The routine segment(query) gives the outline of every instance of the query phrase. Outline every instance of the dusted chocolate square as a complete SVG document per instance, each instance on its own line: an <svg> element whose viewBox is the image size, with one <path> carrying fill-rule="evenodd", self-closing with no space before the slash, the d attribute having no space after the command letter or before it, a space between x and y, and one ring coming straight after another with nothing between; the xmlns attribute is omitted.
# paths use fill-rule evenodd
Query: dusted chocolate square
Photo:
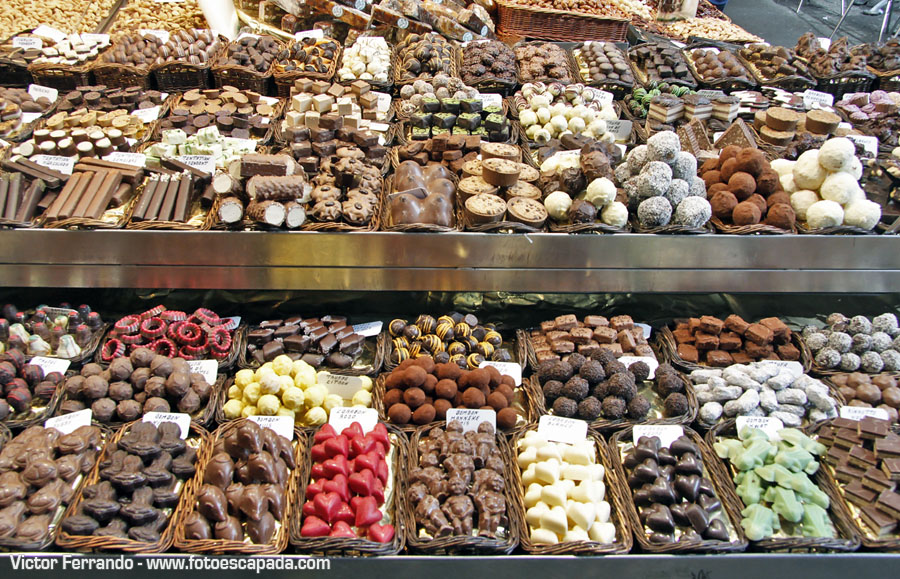
<svg viewBox="0 0 900 579"><path fill-rule="evenodd" d="M618 359L623 353L621 346L617 343L609 343L607 344L600 344L600 348L608 350L612 352Z"/></svg>
<svg viewBox="0 0 900 579"><path fill-rule="evenodd" d="M695 345L698 350L716 350L719 346L719 336L701 332L695 333Z"/></svg>
<svg viewBox="0 0 900 579"><path fill-rule="evenodd" d="M677 344L692 344L696 342L694 335L687 329L677 329L672 332L674 337Z"/></svg>
<svg viewBox="0 0 900 579"><path fill-rule="evenodd" d="M774 338L774 333L767 327L761 324L756 323L750 325L747 329L744 334L745 339L755 344L762 345L770 344Z"/></svg>
<svg viewBox="0 0 900 579"><path fill-rule="evenodd" d="M700 328L700 318L689 318L688 324L689 330L693 333L697 332Z"/></svg>
<svg viewBox="0 0 900 579"><path fill-rule="evenodd" d="M732 352L732 359L735 364L748 364L754 361L746 352L740 351Z"/></svg>
<svg viewBox="0 0 900 579"><path fill-rule="evenodd" d="M593 332L593 339L602 344L611 344L616 340L617 332L610 327L606 326L597 328Z"/></svg>
<svg viewBox="0 0 900 579"><path fill-rule="evenodd" d="M679 357L686 362L694 363L695 364L699 362L699 352L693 345L687 344L679 344L676 351Z"/></svg>
<svg viewBox="0 0 900 579"><path fill-rule="evenodd" d="M716 317L710 316L702 316L700 319L699 330L705 333L717 336L721 332L724 327L724 322Z"/></svg>
<svg viewBox="0 0 900 579"><path fill-rule="evenodd" d="M541 363L547 361L559 361L561 360L560 356L548 350L549 351L544 351L536 352L536 357L538 362Z"/></svg>
<svg viewBox="0 0 900 579"><path fill-rule="evenodd" d="M552 331L556 329L555 321L551 320L547 321L541 322L540 327L540 332L545 333ZM535 335L536 332L532 332L532 335Z"/></svg>
<svg viewBox="0 0 900 579"><path fill-rule="evenodd" d="M565 314L567 315L558 316L555 320L555 326L557 330L566 331L576 327L578 323L577 317L573 314Z"/></svg>
<svg viewBox="0 0 900 579"><path fill-rule="evenodd" d="M572 341L564 340L557 340L551 342L551 347L554 352L558 354L566 354L574 352L575 346Z"/></svg>
<svg viewBox="0 0 900 579"><path fill-rule="evenodd" d="M609 322L607 318L603 316L595 315L590 315L585 317L584 322L586 326L593 328L604 326L608 326Z"/></svg>
<svg viewBox="0 0 900 579"><path fill-rule="evenodd" d="M750 342L745 343L745 350L750 357L758 359L764 359L774 353L774 348L770 345L761 345Z"/></svg>
<svg viewBox="0 0 900 579"><path fill-rule="evenodd" d="M308 336L300 335L294 335L285 338L283 341L284 349L288 352L294 352L301 353L306 352L311 342L310 338Z"/></svg>
<svg viewBox="0 0 900 579"><path fill-rule="evenodd" d="M618 343L621 345L623 352L632 352L637 345L637 343L632 333L626 329L624 329L618 332L617 339Z"/></svg>
<svg viewBox="0 0 900 579"><path fill-rule="evenodd" d="M724 324L727 329L740 335L743 335L750 325L749 323L739 316L735 314L731 314L725 319Z"/></svg>
<svg viewBox="0 0 900 579"><path fill-rule="evenodd" d="M641 344L636 347L633 354L637 356L657 358L651 346L647 344Z"/></svg>
<svg viewBox="0 0 900 579"><path fill-rule="evenodd" d="M592 340L585 344L579 344L577 347L577 351L584 356L588 357L592 354L600 349L599 344L595 341Z"/></svg>
<svg viewBox="0 0 900 579"><path fill-rule="evenodd" d="M733 363L733 359L729 352L718 350L713 350L706 353L706 358L708 365L715 367L725 367L729 366Z"/></svg>
<svg viewBox="0 0 900 579"><path fill-rule="evenodd" d="M634 323L632 317L628 315L621 315L610 318L609 324L614 330L619 331L634 328Z"/></svg>
<svg viewBox="0 0 900 579"><path fill-rule="evenodd" d="M792 361L800 361L800 350L791 344L783 344L776 347L776 351L778 355L781 360Z"/></svg>
<svg viewBox="0 0 900 579"><path fill-rule="evenodd" d="M765 326L771 330L776 338L787 338L790 334L790 330L786 324L776 317L770 317L759 320L759 323Z"/></svg>
<svg viewBox="0 0 900 579"><path fill-rule="evenodd" d="M569 332L572 338L572 341L576 344L586 344L591 340L593 333L591 329L586 327L582 327L578 328L572 328L570 332Z"/></svg>

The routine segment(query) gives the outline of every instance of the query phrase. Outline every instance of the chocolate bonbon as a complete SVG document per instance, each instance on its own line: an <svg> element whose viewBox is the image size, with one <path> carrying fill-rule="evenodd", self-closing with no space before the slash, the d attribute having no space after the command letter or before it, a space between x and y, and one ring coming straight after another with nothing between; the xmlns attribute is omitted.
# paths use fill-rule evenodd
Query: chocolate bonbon
<svg viewBox="0 0 900 579"><path fill-rule="evenodd" d="M803 338L813 355L816 366L826 369L839 369L846 372L860 371L865 373L876 374L884 371L893 372L900 369L900 342L896 316L890 312L871 318L864 316L856 316L848 318L839 313L833 313L826 320L827 328L820 328L809 326L803 329Z"/></svg>
<svg viewBox="0 0 900 579"><path fill-rule="evenodd" d="M64 358L74 358L82 354L82 349L88 346L96 332L103 328L103 320L99 313L93 311L89 305L83 304L76 309L63 308L57 309L41 305L32 312L20 312L12 303L3 307L3 317L0 321L0 341L7 349L12 348L30 355L50 356Z"/></svg>
<svg viewBox="0 0 900 579"><path fill-rule="evenodd" d="M400 82L410 81L421 78L430 78L440 73L449 74L455 70L455 48L443 36L433 33L422 34L410 34L395 47L396 60L399 68L393 72Z"/></svg>
<svg viewBox="0 0 900 579"><path fill-rule="evenodd" d="M495 82L510 83L514 84L517 79L516 57L512 49L502 42L493 40L482 42L472 42L463 48L461 77L467 85L475 85L482 82L488 83Z"/></svg>
<svg viewBox="0 0 900 579"><path fill-rule="evenodd" d="M531 43L518 46L514 49L519 66L519 77L522 82L548 81L552 82L569 83L573 81L568 65L568 58L561 47L551 43Z"/></svg>
<svg viewBox="0 0 900 579"><path fill-rule="evenodd" d="M712 316L701 316L676 323L672 332L676 345L676 352L681 359L692 364L700 363L712 366L725 367L735 363L740 364L762 359L800 361L800 350L792 344L792 330L778 318L766 318L751 324L736 314L732 314L723 320Z"/></svg>
<svg viewBox="0 0 900 579"><path fill-rule="evenodd" d="M896 376L891 373L872 375L858 372L840 373L829 378L830 382L838 387L840 393L848 405L866 408L879 408L888 413L888 421L894 424L898 422L897 412L900 407L900 390Z"/></svg>
<svg viewBox="0 0 900 579"><path fill-rule="evenodd" d="M343 369L350 367L362 353L364 337L356 333L343 316L325 316L304 318L300 316L295 316L284 319L267 320L249 331L247 337L247 355L260 364L271 362L282 353L292 360L303 360L315 368L337 367ZM323 339L329 335L335 336L336 343ZM279 348L266 345L274 342L282 346ZM333 352L343 355L329 357ZM320 332L321 328L325 328L328 332Z"/></svg>
<svg viewBox="0 0 900 579"><path fill-rule="evenodd" d="M20 350L13 348L0 355L0 384L2 384L2 396L0 396L0 421L13 420L21 420L31 418L36 411L45 409L53 397L59 384L63 378L59 372L53 372L45 373L41 367L30 363L26 363L24 353Z"/></svg>

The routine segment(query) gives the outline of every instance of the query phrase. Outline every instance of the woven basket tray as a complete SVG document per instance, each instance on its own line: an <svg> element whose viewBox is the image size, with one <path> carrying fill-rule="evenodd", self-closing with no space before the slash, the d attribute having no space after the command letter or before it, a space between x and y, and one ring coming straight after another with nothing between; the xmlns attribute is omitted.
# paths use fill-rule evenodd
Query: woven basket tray
<svg viewBox="0 0 900 579"><path fill-rule="evenodd" d="M797 234L797 230L796 226L791 230L787 230L762 223L751 225L740 226L731 224L726 224L714 215L710 220L717 233L732 235L780 235Z"/></svg>
<svg viewBox="0 0 900 579"><path fill-rule="evenodd" d="M104 324L93 332L90 340L82 349L82 353L75 357L67 359L70 363L70 367L81 363L92 358L95 354L98 347L103 336L109 328L109 324ZM52 355L41 356L47 358L59 358L58 356ZM26 361L29 361L35 356L27 355L25 357Z"/></svg>
<svg viewBox="0 0 900 579"><path fill-rule="evenodd" d="M431 81L435 75L427 74L421 75L415 78L405 80L401 78L402 72L401 62L399 58L399 53L397 47L394 47L391 57L390 66L392 73L393 83L398 95L399 93L399 87L413 83L417 80ZM451 77L459 78L459 70L458 65L460 61L458 55L459 47L455 47L449 62L449 70L446 74Z"/></svg>
<svg viewBox="0 0 900 579"><path fill-rule="evenodd" d="M497 0L497 22L498 34L512 35L533 38L563 41L575 41L596 40L620 42L625 41L629 21L627 17L619 18L602 17L578 12L527 7L501 0Z"/></svg>
<svg viewBox="0 0 900 579"><path fill-rule="evenodd" d="M91 67L91 71L94 77L96 84L100 84L112 87L123 88L133 86L138 86L144 89L150 89L151 81L151 69L150 65L145 65L137 66L106 62L102 62L98 60ZM112 51L116 48L114 43L107 51Z"/></svg>
<svg viewBox="0 0 900 579"><path fill-rule="evenodd" d="M177 60L151 65L151 73L159 90L172 93L184 92L196 88L209 88L211 84L211 70L212 64L226 48L228 41L224 36L218 36L219 48L207 58L207 62L202 64L193 64L189 62Z"/></svg>
<svg viewBox="0 0 900 579"><path fill-rule="evenodd" d="M844 484L836 479L832 466L822 460L820 468L827 485L832 486L834 495L839 496L841 500L834 503L839 516L847 521L852 527L861 540L862 546L868 549L887 551L900 551L900 531L895 531L885 536L879 536L871 531L859 516L859 508L847 500L844 491ZM829 425L831 421L823 421L808 429L808 434L815 438L820 428ZM833 496L831 491L828 496Z"/></svg>
<svg viewBox="0 0 900 579"><path fill-rule="evenodd" d="M277 521L278 527L271 543L267 544L252 544L247 537L244 541L233 541L221 539L190 540L185 538L184 521L187 516L196 509L195 495L202 485L207 465L217 444L232 430L239 427L247 419L239 419L220 426L211 436L210 451L203 461L198 460L197 472L190 482L189 495L183 503L183 507L179 511L174 533L174 547L180 552L210 555L234 554L251 555L277 555L287 547L289 534L287 522L291 519L294 509L300 507L298 492L300 478L305 478L305 469L310 468L306 458L306 436L298 429L294 428L294 453L296 468L291 471L286 488L284 521Z"/></svg>
<svg viewBox="0 0 900 579"><path fill-rule="evenodd" d="M30 64L28 70L31 74L36 84L57 89L62 92L74 90L79 86L91 85L91 63L76 67L51 63Z"/></svg>
<svg viewBox="0 0 900 579"><path fill-rule="evenodd" d="M291 89L295 80L302 78L306 78L318 80L331 81L334 76L342 56L343 48L339 42L334 41L337 46L337 50L335 55L327 72L323 73L301 72L276 72L273 67L273 76L276 86L277 96L281 98L291 97Z"/></svg>
<svg viewBox="0 0 900 579"><path fill-rule="evenodd" d="M486 74L482 76L477 80L466 84L482 92L489 93L498 93L504 96L508 96L512 94L519 83L519 67L517 61L515 65L514 77L511 79L498 77L491 74ZM464 54L474 43L462 47L458 52L458 58L457 69L460 71L465 71L464 62ZM460 76L464 78L464 73L460 72ZM508 50L512 50L504 45Z"/></svg>
<svg viewBox="0 0 900 579"><path fill-rule="evenodd" d="M868 71L874 75L876 78L871 90L879 89L888 92L895 92L900 91L900 69L885 71L878 70L871 66L868 66Z"/></svg>
<svg viewBox="0 0 900 579"><path fill-rule="evenodd" d="M575 53L583 48L583 44L580 44L567 51L570 58L570 67L575 72L577 80L592 87L612 93L615 100L621 100L626 98L631 92L635 83L627 83L622 81L610 80L604 80L600 81L592 79L582 74L580 55ZM621 45L616 44L619 52L627 64L628 63L627 50L627 44ZM628 64L630 71L631 66Z"/></svg>
<svg viewBox="0 0 900 579"><path fill-rule="evenodd" d="M233 86L239 89L255 91L261 95L269 95L271 81L273 77L275 59L265 73L261 73L248 67L229 64L222 64L226 61L227 46L213 62L211 67L215 87L220 88L226 85ZM283 42L276 39L280 50L283 46Z"/></svg>
<svg viewBox="0 0 900 579"><path fill-rule="evenodd" d="M406 145L413 141L411 134L412 124L407 120L399 120L396 126L397 143L400 145ZM517 144L521 141L517 122L510 121L510 135L508 139L500 142L507 144ZM503 107L503 114L507 115L508 111L506 102L504 100Z"/></svg>
<svg viewBox="0 0 900 579"><path fill-rule="evenodd" d="M61 503L57 508L49 526L50 530L49 534L42 541L25 541L11 537L0 539L0 548L4 551L22 551L31 552L47 550L55 542L60 530L59 524L67 510L68 505ZM78 497L85 482L90 476L90 472L94 469L97 457L105 446L107 440L112 436L113 432L106 428L94 423L100 430L100 442L94 450L96 454L87 472L76 477L71 486L73 493L70 500L74 502ZM0 432L0 436L5 437L2 441L2 447L13 439L9 431L4 427ZM35 492L32 487L31 492Z"/></svg>
<svg viewBox="0 0 900 579"><path fill-rule="evenodd" d="M51 221L45 219L42 223L42 228L53 229L122 229L128 222L139 194L134 197L119 207L106 210L100 219L76 217L60 220Z"/></svg>
<svg viewBox="0 0 900 579"><path fill-rule="evenodd" d="M626 513L638 542L643 550L650 553L716 553L741 552L747 548L748 543L740 523L741 519L738 499L730 479L725 472L722 463L698 433L688 427L684 427L684 433L700 450L704 471L704 476L711 481L722 507L722 512L731 528L730 541L702 540L658 545L651 542L638 514L638 509L626 490L627 486L627 477L623 463L623 455L631 443L633 429L629 427L614 434L610 440L610 452L618 477L624 484L621 492L625 495Z"/></svg>
<svg viewBox="0 0 900 579"><path fill-rule="evenodd" d="M657 337L655 347L665 360L679 369L683 371L688 372L699 369L707 369L711 367L704 364L697 364L683 360L677 353L677 346L676 341L671 329L667 326L664 326L657 331ZM791 343L800 350L800 362L803 367L804 373L809 373L812 367L812 357L807 346L801 337L799 332L791 331ZM685 319L677 319L673 322L679 322L686 321Z"/></svg>
<svg viewBox="0 0 900 579"><path fill-rule="evenodd" d="M796 537L776 537L750 542L755 549L766 551L807 552L834 551L854 551L859 547L860 539L850 521L842 516L842 512L847 507L841 507L843 500L834 485L830 484L825 469L821 468L810 480L830 497L830 506L828 511L838 537L818 538ZM711 449L715 442L721 438L737 438L735 420L729 419L706 433L705 440ZM729 462L719 461L723 466L718 483L732 483L734 471ZM735 494L735 505L738 511L743 511L745 506L742 500Z"/></svg>
<svg viewBox="0 0 900 579"><path fill-rule="evenodd" d="M664 417L663 412L664 401L655 392L652 386L647 384L638 389L638 393L644 395L650 403L650 411L645 418L638 420L626 418L612 420L601 417L589 423L590 427L604 432L608 432L626 427L631 427L637 424L662 425L686 425L692 423L697 416L699 405L690 380L683 375L679 375L685 386L684 393L688 401L688 412L684 415L673 417ZM523 383L527 384L527 391L533 411L534 419L538 420L540 416L551 414L551 409L548 409L537 375L533 375Z"/></svg>
<svg viewBox="0 0 900 579"><path fill-rule="evenodd" d="M683 56L691 73L694 77L701 88L708 89L721 90L727 93L744 90L753 90L757 85L755 78L745 66L747 80L736 77L727 77L719 79L711 80L704 78L698 71L691 57L691 53L698 49L712 48L730 52L737 58L737 52L734 45L730 45L723 43L709 41L705 42L698 42L687 45L682 51ZM743 63L739 58L739 62Z"/></svg>
<svg viewBox="0 0 900 579"><path fill-rule="evenodd" d="M221 196L216 196L211 207L207 208L201 204L201 190L194 193L195 198L190 207L188 220L184 222L176 221L160 221L154 220L132 221L130 213L126 228L130 230L166 230L189 231L207 231L213 226L217 219L217 211ZM149 179L145 179L142 185L140 194L135 197L134 204L137 204Z"/></svg>
<svg viewBox="0 0 900 579"><path fill-rule="evenodd" d="M165 530L161 532L159 541L153 543L108 536L87 536L71 535L60 528L56 541L58 546L67 549L98 551L118 551L149 554L166 552L172 545L176 529L181 527L184 511L193 497L196 475L184 482L178 504L170 514ZM82 488L67 508L64 517L75 515L84 499L83 494L84 487L100 481L100 463L115 451L115 446L137 421L122 426L109 440ZM211 436L205 429L191 422L187 443L197 449L197 464L203 464L209 459L213 450Z"/></svg>
<svg viewBox="0 0 900 579"><path fill-rule="evenodd" d="M645 87L649 86L650 81L646 73L631 57L632 53L632 49L629 49L628 54L629 59L635 80L636 84L639 84ZM671 85L685 86L691 89L697 90L697 85L693 78L693 72L692 74L692 80L674 79L670 79L666 81ZM690 64L687 63L687 59L682 55L683 60L685 61L690 71Z"/></svg>
<svg viewBox="0 0 900 579"><path fill-rule="evenodd" d="M755 64L746 58L743 53L745 51L742 49L736 52L738 59L750 73L758 85L763 86L780 88L790 92L801 92L816 87L816 82L810 78L798 75L784 76L769 79L764 76Z"/></svg>
<svg viewBox="0 0 900 579"><path fill-rule="evenodd" d="M876 80L876 76L870 72L848 72L828 77L821 77L813 75L817 83L816 90L821 92L825 92L831 94L835 97L835 101L840 100L846 93L865 92L869 92Z"/></svg>
<svg viewBox="0 0 900 579"><path fill-rule="evenodd" d="M817 229L810 229L807 223L798 223L797 226L798 233L802 235L878 235L878 229L868 230L857 227L845 225L829 227Z"/></svg>
<svg viewBox="0 0 900 579"><path fill-rule="evenodd" d="M3 80L4 86L25 88L33 82L33 78L28 69L28 65L23 66L12 61L6 58L0 58L0 76ZM11 44L13 38L22 35L32 36L32 29L27 29L12 35L3 40L0 44Z"/></svg>
<svg viewBox="0 0 900 579"><path fill-rule="evenodd" d="M10 431L4 424L0 423L0 452L8 441L9 442L12 436Z"/></svg>
<svg viewBox="0 0 900 579"><path fill-rule="evenodd" d="M362 538L343 538L327 537L309 538L301 536L303 517L301 506L306 502L305 494L307 485L311 482L310 466L312 462L310 451L312 444L311 438L307 443L308 449L304 456L304 471L297 495L297 507L293 511L289 521L290 543L298 552L324 556L379 556L396 555L404 548L406 528L404 516L411 508L407 503L406 497L409 443L405 434L393 426L387 425L391 441L393 454L390 458L389 473L394 488L385 496L384 515L394 527L394 539L389 543L379 543Z"/></svg>
<svg viewBox="0 0 900 579"><path fill-rule="evenodd" d="M218 367L219 371L225 371L231 368L238 359L241 342L247 329L246 323L233 330L232 337L232 344L227 357L218 361ZM108 362L104 362L101 357L102 351L102 345L107 340L110 332L114 330L114 326L112 323L101 341L101 347L97 349L94 361L99 364L104 368L108 367Z"/></svg>
<svg viewBox="0 0 900 579"><path fill-rule="evenodd" d="M496 439L504 464L504 496L506 501L508 524L505 538L495 538L479 536L453 536L434 538L420 537L412 508L407 508L404 513L404 525L407 530L407 544L410 551L434 555L478 554L483 555L494 554L498 555L509 554L516 548L524 528L523 512L517 506L517 496L520 492L521 485L517 485L516 472L518 468L514 454L505 436L498 433ZM432 429L439 425L419 427L411 436L408 467L407 474L419 466L419 440L429 434Z"/></svg>
<svg viewBox="0 0 900 579"><path fill-rule="evenodd" d="M540 46L550 44L557 44L562 50L565 57L564 63L569 79L568 81L546 77L531 78L524 75L521 71L521 66L518 56L516 60L517 74L520 84L543 82L547 84L555 83L570 84L578 82L580 78L577 67L568 50L565 45L557 43L541 41L529 41L517 43L513 48L514 50L521 46Z"/></svg>
<svg viewBox="0 0 900 579"><path fill-rule="evenodd" d="M668 225L648 228L642 227L636 215L632 214L630 220L632 228L635 233L654 234L698 235L702 235L716 233L711 221L707 222L703 227L697 228L680 225Z"/></svg>
<svg viewBox="0 0 900 579"><path fill-rule="evenodd" d="M550 545L532 543L527 522L523 524L520 543L523 550L532 555L599 555L626 554L632 549L633 541L629 519L625 514L627 510L625 499L622 494L622 489L626 488L625 480L620 479L613 465L609 449L599 433L589 431L588 436L594 444L597 463L604 466L606 473L606 499L611 505L610 521L616 527L616 540L609 545L592 541L573 541ZM515 494L516 508L521 511L520 517L524 522L526 510L522 494L527 490L522 482L520 467L511 469L515 477L515 485L520 491ZM510 443L513 453L517 452L519 442L526 432L537 429L537 425L530 425L514 435Z"/></svg>
<svg viewBox="0 0 900 579"><path fill-rule="evenodd" d="M53 394L44 406L38 406L40 401L34 400L31 407L28 412L18 413L12 413L12 408L10 415L0 423L10 430L17 433L31 426L42 424L46 419L56 415L63 398L63 388L64 380L57 385ZM67 374L67 376L74 373L70 370Z"/></svg>
<svg viewBox="0 0 900 579"><path fill-rule="evenodd" d="M356 376L375 376L380 370L383 364L384 344L386 337L385 333L380 333L375 339L367 338L363 344L363 350L353 363L350 368L334 368L323 365L316 371L326 371L333 374ZM260 365L255 358L248 354L246 338L252 330L258 327L249 327L244 334L245 339L241 345L240 352L237 362L238 368L258 369Z"/></svg>

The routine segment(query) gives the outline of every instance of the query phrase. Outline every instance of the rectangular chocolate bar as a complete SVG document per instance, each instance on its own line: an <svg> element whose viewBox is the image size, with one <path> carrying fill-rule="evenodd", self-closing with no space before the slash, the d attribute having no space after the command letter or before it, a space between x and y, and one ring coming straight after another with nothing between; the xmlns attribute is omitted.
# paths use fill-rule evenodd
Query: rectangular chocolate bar
<svg viewBox="0 0 900 579"><path fill-rule="evenodd" d="M860 517L867 526L879 537L892 533L897 527L898 521L871 505L860 508Z"/></svg>
<svg viewBox="0 0 900 579"><path fill-rule="evenodd" d="M868 506L878 497L878 494L862 486L861 482L859 480L855 480L843 487L843 490L847 500L861 508Z"/></svg>

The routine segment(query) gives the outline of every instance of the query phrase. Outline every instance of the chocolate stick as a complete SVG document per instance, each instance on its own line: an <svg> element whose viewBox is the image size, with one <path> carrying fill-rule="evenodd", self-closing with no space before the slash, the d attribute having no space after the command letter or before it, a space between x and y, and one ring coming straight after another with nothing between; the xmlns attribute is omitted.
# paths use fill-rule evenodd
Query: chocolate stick
<svg viewBox="0 0 900 579"><path fill-rule="evenodd" d="M170 158L161 158L160 163L166 167L183 172L186 171L190 173L198 179L209 179L212 175L208 173L190 166L176 159Z"/></svg>
<svg viewBox="0 0 900 579"><path fill-rule="evenodd" d="M51 177L60 179L62 181L68 180L69 176L63 173L43 166L23 157L24 158L15 158L14 161L19 164L45 174Z"/></svg>
<svg viewBox="0 0 900 579"><path fill-rule="evenodd" d="M57 191L45 191L43 195L37 205L37 209L45 211L50 207L57 198L59 194Z"/></svg>
<svg viewBox="0 0 900 579"><path fill-rule="evenodd" d="M39 179L34 179L24 194L23 201L16 216L16 220L20 222L30 221L34 217L37 206L45 190L45 183Z"/></svg>
<svg viewBox="0 0 900 579"><path fill-rule="evenodd" d="M104 167L102 166L79 162L74 167L74 171L90 171L105 170L118 172L123 175L123 179L132 184L140 181L143 177L143 172L139 170L125 170L114 168Z"/></svg>
<svg viewBox="0 0 900 579"><path fill-rule="evenodd" d="M0 180L0 215L4 214L8 194L9 180L9 176L4 174Z"/></svg>
<svg viewBox="0 0 900 579"><path fill-rule="evenodd" d="M21 194L22 180L23 178L21 173L14 173L10 178L4 214L6 219L13 220L18 210Z"/></svg>
<svg viewBox="0 0 900 579"><path fill-rule="evenodd" d="M78 199L90 181L94 173L79 173L72 176L77 178L77 182L71 189L65 187L52 206L48 209L47 214L48 217L60 219L67 219L71 214Z"/></svg>
<svg viewBox="0 0 900 579"><path fill-rule="evenodd" d="M172 217L175 204L181 184L187 177L187 175L183 174L172 180L167 188L165 196L157 218L158 221L169 221L173 219Z"/></svg>
<svg viewBox="0 0 900 579"><path fill-rule="evenodd" d="M60 187L64 180L60 179L42 171L36 170L23 164L9 160L5 160L0 165L3 168L11 172L15 172L22 173L30 177L44 180L49 187L55 188Z"/></svg>
<svg viewBox="0 0 900 579"><path fill-rule="evenodd" d="M190 174L182 176L178 191L174 212L172 220L178 222L186 222L193 195L193 180Z"/></svg>
<svg viewBox="0 0 900 579"><path fill-rule="evenodd" d="M88 207L85 216L94 219L99 219L102 215L109 204L111 199L122 182L123 176L121 172L113 170L107 173L98 191L94 196L92 201Z"/></svg>
<svg viewBox="0 0 900 579"><path fill-rule="evenodd" d="M100 189L109 172L105 170L98 170L94 175L85 191L81 196L71 216L74 217L87 217L87 212L95 197L100 194Z"/></svg>
<svg viewBox="0 0 900 579"><path fill-rule="evenodd" d="M161 185L155 190L153 198L150 203L144 216L144 220L158 220L161 207L169 189L173 187L177 187L177 178L171 176L168 180L164 181L165 186Z"/></svg>
<svg viewBox="0 0 900 579"><path fill-rule="evenodd" d="M210 208L213 204L216 196L216 192L212 183L205 187L200 200L201 207L206 208Z"/></svg>
<svg viewBox="0 0 900 579"><path fill-rule="evenodd" d="M147 182L142 191L141 196L136 205L132 214L132 220L139 221L143 220L152 199L155 194L155 190L160 186L161 181L159 176L152 176Z"/></svg>
<svg viewBox="0 0 900 579"><path fill-rule="evenodd" d="M134 189L134 188L130 183L122 182L119 186L110 201L110 206L115 207L119 207L126 203Z"/></svg>

